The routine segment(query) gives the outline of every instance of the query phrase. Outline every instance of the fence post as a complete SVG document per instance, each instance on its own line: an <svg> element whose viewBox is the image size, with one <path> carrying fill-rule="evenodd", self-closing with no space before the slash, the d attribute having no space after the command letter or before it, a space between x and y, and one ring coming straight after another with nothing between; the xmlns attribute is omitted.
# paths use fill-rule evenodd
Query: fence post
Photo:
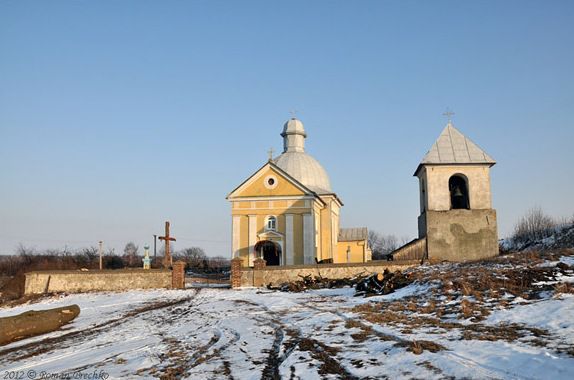
<svg viewBox="0 0 574 380"><path fill-rule="evenodd" d="M172 277L172 288L175 289L185 289L185 269L186 263L182 261L178 261L174 263L173 262Z"/></svg>
<svg viewBox="0 0 574 380"><path fill-rule="evenodd" d="M266 266L266 262L264 259L258 258L254 260L253 275L253 286L256 287L261 287L265 285L264 283L263 272Z"/></svg>
<svg viewBox="0 0 574 380"><path fill-rule="evenodd" d="M231 287L234 288L238 288L242 286L241 282L242 276L242 259L240 258L235 258L231 260L231 273L230 277Z"/></svg>

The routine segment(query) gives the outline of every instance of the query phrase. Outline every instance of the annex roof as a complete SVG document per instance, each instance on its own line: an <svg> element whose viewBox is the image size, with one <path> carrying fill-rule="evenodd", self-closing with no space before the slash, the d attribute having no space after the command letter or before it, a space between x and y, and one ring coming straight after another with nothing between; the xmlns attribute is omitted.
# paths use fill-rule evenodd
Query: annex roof
<svg viewBox="0 0 574 380"><path fill-rule="evenodd" d="M340 228L338 236L338 241L360 241L368 239L368 231L367 227L360 227L356 228Z"/></svg>

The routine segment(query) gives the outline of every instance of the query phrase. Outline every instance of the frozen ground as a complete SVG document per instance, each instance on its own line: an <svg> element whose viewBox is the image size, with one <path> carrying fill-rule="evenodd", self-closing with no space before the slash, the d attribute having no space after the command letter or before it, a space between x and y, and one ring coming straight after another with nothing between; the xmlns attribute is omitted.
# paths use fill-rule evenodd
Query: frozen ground
<svg viewBox="0 0 574 380"><path fill-rule="evenodd" d="M17 314L30 309L38 310L77 303L81 308L81 315L62 330L44 336L26 339L0 348L0 376L9 371L48 373L105 371L112 378L266 379L371 378L438 379L442 378L543 379L574 379L574 294L546 292L529 300L501 291L500 304L485 296L479 306L491 308L486 314L476 305L473 314L482 318L462 318L455 306L481 296L477 293L466 295L432 280L426 283L418 281L389 295L366 298L353 297L354 290L350 288L287 293L256 289L231 290L221 289L204 289L140 291L125 293L99 293L57 296L35 303L0 309L0 317ZM545 270L552 270L558 262L568 262L568 258L555 258L537 266ZM424 272L446 273L449 267L437 266ZM570 269L560 273L560 280L568 282Z"/></svg>

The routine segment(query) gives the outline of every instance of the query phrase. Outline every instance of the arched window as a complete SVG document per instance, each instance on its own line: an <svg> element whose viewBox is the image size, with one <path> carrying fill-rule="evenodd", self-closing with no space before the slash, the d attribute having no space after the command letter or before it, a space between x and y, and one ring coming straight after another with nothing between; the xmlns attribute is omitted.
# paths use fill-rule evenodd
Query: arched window
<svg viewBox="0 0 574 380"><path fill-rule="evenodd" d="M451 203L451 209L470 209L469 197L468 186L466 178L461 175L453 175L449 180L449 187Z"/></svg>
<svg viewBox="0 0 574 380"><path fill-rule="evenodd" d="M265 229L269 231L275 231L277 228L277 220L275 216L268 216L266 220L266 222Z"/></svg>

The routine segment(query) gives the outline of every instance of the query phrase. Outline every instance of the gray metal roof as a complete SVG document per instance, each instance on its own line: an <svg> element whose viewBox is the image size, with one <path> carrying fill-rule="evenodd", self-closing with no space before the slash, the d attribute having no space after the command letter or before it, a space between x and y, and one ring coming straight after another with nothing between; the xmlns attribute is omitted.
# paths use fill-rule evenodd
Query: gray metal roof
<svg viewBox="0 0 574 380"><path fill-rule="evenodd" d="M361 227L357 228L340 228L338 236L338 241L359 241L368 239L368 231L367 227Z"/></svg>
<svg viewBox="0 0 574 380"><path fill-rule="evenodd" d="M458 130L449 122L429 151L422 160L420 164L487 164L494 165L496 161Z"/></svg>
<svg viewBox="0 0 574 380"><path fill-rule="evenodd" d="M286 152L278 156L274 161L275 164L310 189L319 194L325 194L332 193L330 182L327 172L318 161L308 154L304 152Z"/></svg>

